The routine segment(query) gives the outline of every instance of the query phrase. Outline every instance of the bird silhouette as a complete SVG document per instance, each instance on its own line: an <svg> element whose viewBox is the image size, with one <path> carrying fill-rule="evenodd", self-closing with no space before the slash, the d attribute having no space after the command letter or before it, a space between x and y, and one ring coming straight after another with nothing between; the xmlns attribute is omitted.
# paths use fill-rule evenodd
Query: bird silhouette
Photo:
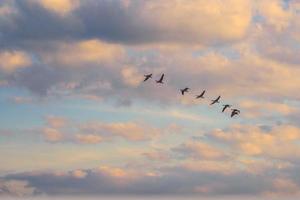
<svg viewBox="0 0 300 200"><path fill-rule="evenodd" d="M218 96L217 99L211 101L213 102L209 105L212 105L216 103L219 103L219 101L221 97L222 96Z"/></svg>
<svg viewBox="0 0 300 200"><path fill-rule="evenodd" d="M204 98L204 95L206 91L204 90L200 95L196 96L197 99L202 98Z"/></svg>
<svg viewBox="0 0 300 200"><path fill-rule="evenodd" d="M157 83L163 84L164 74L162 74L159 80L156 80L156 84Z"/></svg>
<svg viewBox="0 0 300 200"><path fill-rule="evenodd" d="M232 117L236 115L240 114L240 110L236 109L232 109L231 117Z"/></svg>
<svg viewBox="0 0 300 200"><path fill-rule="evenodd" d="M182 95L184 95L185 92L188 92L190 88L186 87L186 88L180 90Z"/></svg>
<svg viewBox="0 0 300 200"><path fill-rule="evenodd" d="M152 78L152 74L148 74L143 76L145 77L144 82L151 78Z"/></svg>
<svg viewBox="0 0 300 200"><path fill-rule="evenodd" d="M231 105L227 104L223 105L223 107L222 111L223 113L226 109L231 107Z"/></svg>

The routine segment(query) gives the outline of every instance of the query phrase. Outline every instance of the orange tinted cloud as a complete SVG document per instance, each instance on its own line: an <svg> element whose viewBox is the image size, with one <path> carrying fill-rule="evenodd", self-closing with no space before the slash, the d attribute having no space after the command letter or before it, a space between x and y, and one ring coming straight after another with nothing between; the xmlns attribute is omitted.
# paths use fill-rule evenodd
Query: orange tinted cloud
<svg viewBox="0 0 300 200"><path fill-rule="evenodd" d="M80 1L76 0L29 0L29 2L37 3L39 4L46 9L50 11L63 16L69 13L73 10L77 8L80 4Z"/></svg>
<svg viewBox="0 0 300 200"><path fill-rule="evenodd" d="M106 64L111 63L123 56L123 48L119 45L115 44L111 44L100 40L94 39L89 40L85 40L76 42L68 43L62 43L57 45L57 50L50 52L46 51L42 53L42 57L45 62L50 63L57 63L65 65L71 67L86 67L90 64L101 64L105 63Z"/></svg>
<svg viewBox="0 0 300 200"><path fill-rule="evenodd" d="M81 170L75 170L71 172L71 175L76 178L80 178L78 179L86 177L87 173L85 171Z"/></svg>
<svg viewBox="0 0 300 200"><path fill-rule="evenodd" d="M207 143L196 141L198 142L193 141L191 141L182 145L181 147L175 149L178 151L188 155L196 159L217 159L224 158L227 156L224 154L224 150L222 150L222 149Z"/></svg>
<svg viewBox="0 0 300 200"><path fill-rule="evenodd" d="M141 123L129 122L103 123L91 122L85 124L81 127L81 131L86 132L93 132L108 138L116 137L120 137L133 141L138 141L150 139L159 134L159 129L145 125Z"/></svg>
<svg viewBox="0 0 300 200"><path fill-rule="evenodd" d="M286 160L299 158L300 154L300 148L298 144L300 141L300 129L296 127L288 125L275 126L272 130L266 131L259 127L253 126L247 126L239 125L229 130L224 132L220 130L212 133L212 136L217 139L229 144L243 152L243 154L253 156L259 156L273 158L277 158L286 159Z"/></svg>
<svg viewBox="0 0 300 200"><path fill-rule="evenodd" d="M52 128L44 128L42 131L44 136L47 141L52 142L57 142L62 140L63 139L63 135L59 130Z"/></svg>
<svg viewBox="0 0 300 200"><path fill-rule="evenodd" d="M65 118L61 117L51 116L49 116L46 118L47 122L47 123L50 127L55 128L61 128L65 126L67 122L67 120Z"/></svg>
<svg viewBox="0 0 300 200"><path fill-rule="evenodd" d="M28 54L22 51L2 51L4 52L0 52L0 59L1 61L0 66L0 70L3 70L4 72L11 73L20 68L29 67L27 66L31 65L31 59Z"/></svg>
<svg viewBox="0 0 300 200"><path fill-rule="evenodd" d="M246 101L242 101L238 104L240 104L241 108L245 109L245 114L243 114L247 117L251 117L252 118L264 116L271 115L278 113L284 115L288 115L293 113L297 111L297 107L293 107L283 103L267 102L262 102L250 100L244 100Z"/></svg>
<svg viewBox="0 0 300 200"><path fill-rule="evenodd" d="M101 136L92 134L80 134L76 135L77 142L78 140L81 143L92 144L96 144L102 142L102 140L103 140Z"/></svg>

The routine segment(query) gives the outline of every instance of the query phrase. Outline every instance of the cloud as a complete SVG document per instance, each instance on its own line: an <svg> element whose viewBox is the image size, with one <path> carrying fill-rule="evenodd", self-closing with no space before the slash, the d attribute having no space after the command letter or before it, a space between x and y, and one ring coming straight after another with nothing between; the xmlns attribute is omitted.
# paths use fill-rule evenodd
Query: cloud
<svg viewBox="0 0 300 200"><path fill-rule="evenodd" d="M129 122L114 122L90 121L82 122L77 124L63 117L55 116L48 116L45 118L46 122L45 126L39 128L35 128L33 132L41 133L45 140L49 142L71 142L87 144L96 144L102 142L107 142L116 140L117 138L121 138L127 141L136 142L150 141L161 136L165 134L169 134L180 131L179 127L172 125L172 124L163 128L159 128L146 124L143 122L127 121Z"/></svg>
<svg viewBox="0 0 300 200"><path fill-rule="evenodd" d="M150 139L159 134L159 129L150 126L142 123L128 122L123 123L121 122L111 123L92 122L84 124L80 127L80 131L84 133L89 133L98 134L107 139L114 137L119 137L132 141L141 141Z"/></svg>
<svg viewBox="0 0 300 200"><path fill-rule="evenodd" d="M41 5L44 8L53 12L57 14L59 14L63 16L69 13L73 10L77 8L79 5L80 1L76 0L43 0L39 1L35 0L28 0L28 2L32 3L36 3Z"/></svg>
<svg viewBox="0 0 300 200"><path fill-rule="evenodd" d="M188 156L189 158L200 159L210 159L215 160L222 159L226 158L226 156L222 149L219 148L207 143L196 141L198 142L190 141L174 149L175 152L180 154L184 157Z"/></svg>
<svg viewBox="0 0 300 200"><path fill-rule="evenodd" d="M15 103L36 104L35 94L46 102L63 98L80 103L80 108L99 111L94 104L89 105L81 99L95 100L109 110L108 106L131 106L130 110L126 108L111 109L117 113L122 112L127 120L132 116L147 117L138 121L120 121L118 116L112 121L74 121L55 116L46 116L44 125L35 129L47 143L47 150L55 145L58 149L45 160L44 155L36 154L37 164L30 162L33 153L5 148L2 154L9 153L4 171L32 169L71 168L62 174L49 172L11 174L0 179L0 193L33 194L37 191L50 195L55 194L73 195L82 194L192 194L214 195L229 194L257 195L288 194L296 195L299 188L300 139L298 102L300 79L299 58L300 24L298 1L261 1L215 0L209 1L157 0L145 1L129 0L112 1L42 0L10 1L4 0L0 4L0 85L6 91L24 90L28 96L11 98ZM232 120L221 115L219 122L207 107L209 100L220 94L222 102L242 109L241 117L236 119L240 124L231 126ZM162 73L166 73L164 86L154 82ZM82 169L83 165L93 165L99 162L104 164L96 169ZM181 96L179 89L188 86L192 89L187 95ZM153 73L153 79L143 83L142 78L145 73ZM207 93L202 101L194 97L205 89ZM160 127L171 119L176 119L176 123ZM9 131L2 130L1 134L10 139ZM66 146L79 146L70 152ZM223 126L211 132L210 127ZM188 123L183 129L179 124ZM149 124L148 117L156 125Z"/></svg>
<svg viewBox="0 0 300 200"><path fill-rule="evenodd" d="M29 181L15 180L6 180L0 179L0 196L19 196L17 197L29 196L33 195L36 190L33 186L32 188L28 182Z"/></svg>
<svg viewBox="0 0 300 200"><path fill-rule="evenodd" d="M46 117L47 125L53 128L59 128L64 127L67 123L67 119L66 119L62 117L52 116L48 116Z"/></svg>
<svg viewBox="0 0 300 200"><path fill-rule="evenodd" d="M5 0L0 6L0 16L3 17L8 17L13 14L16 13L16 9L13 5L13 1L9 1Z"/></svg>
<svg viewBox="0 0 300 200"><path fill-rule="evenodd" d="M52 128L44 128L42 131L43 134L46 140L46 141L53 142L57 142L62 141L64 136L63 135L59 130Z"/></svg>
<svg viewBox="0 0 300 200"><path fill-rule="evenodd" d="M273 190L268 193L275 195L281 194L279 195L288 194L295 194L299 193L299 185L298 185L291 180L287 178L277 178L273 180Z"/></svg>
<svg viewBox="0 0 300 200"><path fill-rule="evenodd" d="M251 22L252 12L252 6L250 1L246 1L228 0L227 3L214 0L208 2L203 0L185 2L181 1L161 1L155 0L142 2L136 1L129 1L125 4L123 0L113 1L100 1L90 0L86 1L54 0L28 0L23 2L16 1L17 13L12 17L10 17L10 24L2 24L5 28L3 34L6 44L27 41L33 39L41 39L45 41L62 38L81 39L86 38L90 39L94 38L111 41L134 44L157 43L183 43L204 45L218 43L229 43L233 41L237 41L245 37ZM18 41L14 40L17 36Z"/></svg>
<svg viewBox="0 0 300 200"><path fill-rule="evenodd" d="M298 187L297 183L289 179L275 178L271 175L263 174L263 179L255 175L244 172L235 172L231 174L217 174L212 171L202 171L179 167L160 169L160 175L154 176L147 173L140 174L137 176L130 171L122 169L118 167L104 166L100 166L99 168L86 170L76 170L69 173L60 173L59 176L51 172L45 173L41 172L37 173L31 173L13 174L5 177L6 182L12 179L23 181L27 181L42 194L53 195L105 195L112 194L116 195L120 194L125 195L166 195L175 194L179 196L184 195L207 195L211 196L226 195L254 195L259 196L264 195L270 191L294 191ZM79 177L74 175L75 172L81 175ZM296 195L294 192L291 196Z"/></svg>
<svg viewBox="0 0 300 200"><path fill-rule="evenodd" d="M86 172L82 170L75 170L71 172L73 177L81 179L79 178L85 178L87 176L87 172Z"/></svg>
<svg viewBox="0 0 300 200"><path fill-rule="evenodd" d="M22 51L4 51L0 52L0 60L1 58L0 70L1 70L6 73L12 73L18 69L30 66L31 64L31 59L27 53Z"/></svg>
<svg viewBox="0 0 300 200"><path fill-rule="evenodd" d="M114 167L104 166L100 166L98 170L102 173L106 174L112 177L122 178L128 176L127 172L120 168Z"/></svg>
<svg viewBox="0 0 300 200"><path fill-rule="evenodd" d="M299 128L289 125L283 125L275 126L270 130L264 130L263 128L256 126L247 126L239 125L226 131L218 130L212 132L211 137L215 138L223 143L231 145L238 151L242 151L244 155L252 156L256 156L265 158L276 159L280 159L292 162L299 159L299 155L300 149L297 144L300 139L300 132Z"/></svg>
<svg viewBox="0 0 300 200"><path fill-rule="evenodd" d="M186 161L188 162L183 163L182 167L186 169L194 172L213 173L221 174L226 175L231 175L239 172L242 171L239 167L237 167L235 162L225 161L207 160L203 159L205 160L191 161Z"/></svg>
<svg viewBox="0 0 300 200"><path fill-rule="evenodd" d="M157 148L157 150L149 152L146 152L142 154L144 156L151 161L158 161L165 162L169 161L171 157L170 156L169 154L162 150L158 150Z"/></svg>
<svg viewBox="0 0 300 200"><path fill-rule="evenodd" d="M128 66L128 67L123 68L121 72L123 79L125 83L126 84L133 87L136 87L142 82L143 78L142 74L140 74L136 68Z"/></svg>
<svg viewBox="0 0 300 200"><path fill-rule="evenodd" d="M281 31L286 28L289 24L292 17L293 16L291 10L285 9L284 10L283 3L283 2L279 0L275 0L269 1L264 0L262 1L261 1L257 4L259 13L265 18L267 24L273 26L276 31Z"/></svg>
<svg viewBox="0 0 300 200"><path fill-rule="evenodd" d="M32 103L33 99L29 97L15 96L16 97L11 97L9 100L13 102L13 103L20 104Z"/></svg>
<svg viewBox="0 0 300 200"><path fill-rule="evenodd" d="M296 112L297 112L298 109L295 107L293 107L283 103L267 102L260 102L248 100L244 100L239 103L241 108L245 110L245 114L246 116L251 118L255 118L263 116L271 116L277 113L286 116L291 115Z"/></svg>
<svg viewBox="0 0 300 200"><path fill-rule="evenodd" d="M110 40L114 40L132 43L163 42L195 43L204 44L216 42L225 42L240 39L245 35L251 18L251 11L248 1L238 1L230 0L225 3L217 1L212 1L208 2L203 0L185 2L179 1L159 1L155 0L144 2L132 1L125 5L121 2L102 2L102 4L87 4L82 6L81 15L85 24L94 23L98 28L89 27L90 32L93 32L99 36ZM117 13L113 15L110 22L102 20L106 18L111 13ZM87 16L87 10L89 10L89 16ZM101 19L96 21L94 19ZM114 11L119 10L119 12Z"/></svg>
<svg viewBox="0 0 300 200"><path fill-rule="evenodd" d="M90 40L85 40L65 43L67 42L57 44L54 48L49 51L44 51L41 56L45 63L63 65L69 67L82 67L86 68L91 64L97 65L102 64L102 66L106 66L106 64L112 63L122 57L123 53L123 48L119 45L115 44L111 44L97 39Z"/></svg>
<svg viewBox="0 0 300 200"><path fill-rule="evenodd" d="M80 143L91 144L96 144L102 142L103 140L101 136L93 134L80 134L76 135L77 142L78 140Z"/></svg>
<svg viewBox="0 0 300 200"><path fill-rule="evenodd" d="M98 2L91 0L80 2L79 6L72 10L70 15L62 17L53 15L53 11L46 12L38 3L16 2L18 13L17 17L12 18L17 29L3 28L2 38L5 43L3 49L22 49L34 57L35 62L28 67L20 69L17 73L4 79L11 86L25 88L37 95L44 96L84 98L106 101L112 101L119 105L130 105L134 102L139 101L168 104L200 105L193 97L186 97L176 96L178 89L188 84L192 89L192 96L204 89L210 92L208 98L212 95L225 94L229 101L238 101L236 96L266 99L271 96L275 99L282 102L284 98L298 98L296 94L299 71L294 65L298 60L296 47L291 50L288 40L281 39L291 29L287 27L282 34L273 32L264 21L255 21L255 17L265 14L268 19L286 12L290 13L297 18L295 8L285 8L278 2L272 1L269 8L266 1L259 4L248 1L242 1L230 0L225 3L218 1L191 1L187 2L177 1L149 1L145 2L131 1L125 3L121 1L104 1ZM167 86L161 87L159 93L153 83L141 84L144 73L153 72L155 77L164 72L166 76ZM284 56L280 60L278 55L282 53L281 46L286 46L287 52L291 58ZM43 27L33 18L47 21L47 27ZM184 44L176 49L171 47ZM251 87L251 90L245 90L244 87ZM160 47L165 45L168 51ZM284 64L282 60L288 60ZM279 46L274 48L275 44Z"/></svg>

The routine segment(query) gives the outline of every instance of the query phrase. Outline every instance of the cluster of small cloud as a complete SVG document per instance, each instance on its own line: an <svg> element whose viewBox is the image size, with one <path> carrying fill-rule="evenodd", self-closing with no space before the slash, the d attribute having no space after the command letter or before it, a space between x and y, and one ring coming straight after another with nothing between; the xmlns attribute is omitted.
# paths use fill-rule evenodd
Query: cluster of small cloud
<svg viewBox="0 0 300 200"><path fill-rule="evenodd" d="M43 194L50 195L74 195L78 194L89 195L121 194L126 195L156 195L160 194L165 195L179 194L184 195L281 195L287 196L299 195L300 183L299 175L300 149L299 145L300 139L300 127L289 125L277 125L273 127L268 127L251 125L235 125L221 130L217 129L206 133L200 138L192 138L172 147L161 146L162 148L153 147L147 150L141 150L135 161L128 161L128 164L118 166L106 165L101 165L97 168L89 169L78 169L66 172L58 171L16 173L3 176L1 188L7 195L7 183L18 183L18 191L9 191L11 195L14 192L18 195L29 193L39 195ZM142 129L130 125L120 124L113 125L100 123L87 123L82 126L82 130L88 130L93 134L81 138L77 136L78 141L88 144L100 142L93 131L100 131L109 132L136 142L141 138L134 134L127 138L128 134L137 131L141 133ZM47 118L49 125L58 129L65 126L66 119L51 116ZM48 136L53 142L61 139L50 131Z"/></svg>
<svg viewBox="0 0 300 200"><path fill-rule="evenodd" d="M112 123L97 121L93 121L85 122L78 124L64 118L55 116L47 116L46 119L46 125L40 128L36 128L35 132L41 134L46 141L51 142L72 142L86 144L96 144L104 142L108 142L113 140L117 138L122 138L127 141L138 142L145 141L149 141L159 137L166 134L173 133L177 133L181 131L181 127L177 125L171 124L167 126L162 128L158 128L153 126L148 125L143 122L110 122Z"/></svg>

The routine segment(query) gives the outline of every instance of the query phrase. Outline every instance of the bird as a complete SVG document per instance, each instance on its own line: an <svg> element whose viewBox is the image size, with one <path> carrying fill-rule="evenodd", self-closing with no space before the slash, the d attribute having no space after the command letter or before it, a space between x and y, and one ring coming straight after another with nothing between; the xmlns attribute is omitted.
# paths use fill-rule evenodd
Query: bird
<svg viewBox="0 0 300 200"><path fill-rule="evenodd" d="M204 90L200 95L196 96L197 99L202 98L204 98L204 95L206 91Z"/></svg>
<svg viewBox="0 0 300 200"><path fill-rule="evenodd" d="M144 82L151 78L152 78L152 73L150 74L144 75L145 79L144 78Z"/></svg>
<svg viewBox="0 0 300 200"><path fill-rule="evenodd" d="M164 74L162 74L159 80L156 80L156 83L160 83L163 84Z"/></svg>
<svg viewBox="0 0 300 200"><path fill-rule="evenodd" d="M227 104L223 105L223 107L222 111L223 113L226 109L231 107L231 105Z"/></svg>
<svg viewBox="0 0 300 200"><path fill-rule="evenodd" d="M184 95L185 92L188 92L190 88L186 87L186 88L180 90L182 95Z"/></svg>
<svg viewBox="0 0 300 200"><path fill-rule="evenodd" d="M236 115L240 114L240 110L236 109L230 109L232 110L231 117L235 116Z"/></svg>
<svg viewBox="0 0 300 200"><path fill-rule="evenodd" d="M209 105L212 105L216 103L219 103L219 101L221 97L222 96L218 96L218 98L214 100L211 101L213 102Z"/></svg>

